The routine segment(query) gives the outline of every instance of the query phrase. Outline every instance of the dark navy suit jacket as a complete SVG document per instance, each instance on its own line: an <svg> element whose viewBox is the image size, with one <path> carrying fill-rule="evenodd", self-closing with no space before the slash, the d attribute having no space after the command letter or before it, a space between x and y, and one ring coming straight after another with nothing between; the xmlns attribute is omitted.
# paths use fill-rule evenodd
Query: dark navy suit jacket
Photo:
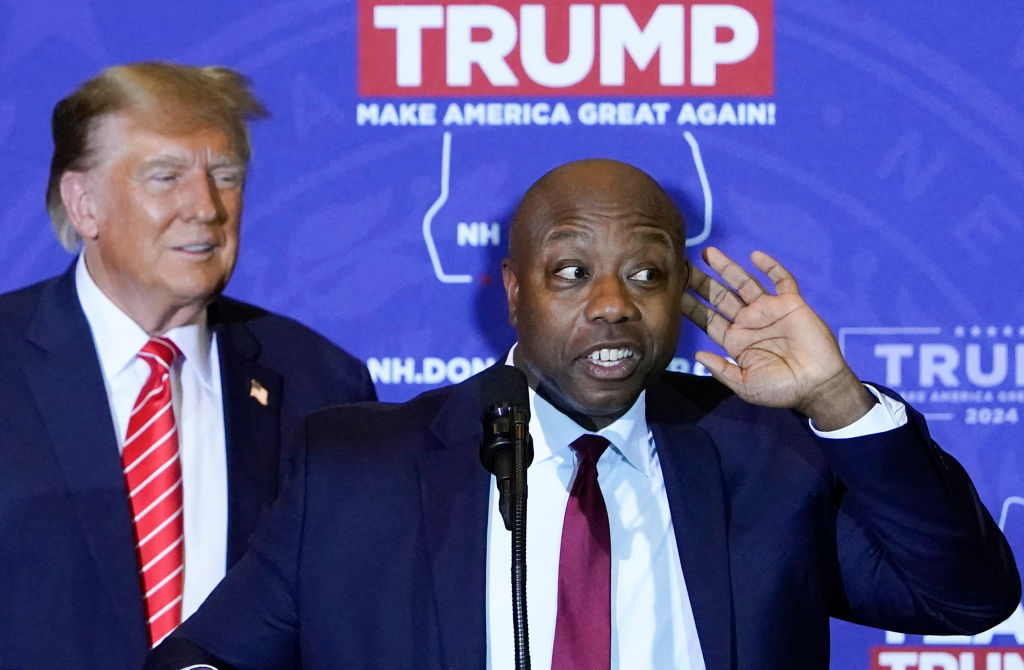
<svg viewBox="0 0 1024 670"><path fill-rule="evenodd" d="M108 401L90 330L77 298L73 266L63 275L0 297L0 670L96 669L115 670L140 667L149 648L125 485ZM236 301L221 298L209 307L208 321L217 338L222 378L228 472L228 566L238 561L260 516L276 497L283 477L297 453L302 416L330 404L376 398L365 366L317 334L295 322ZM253 379L268 390L266 407L249 396Z"/></svg>
<svg viewBox="0 0 1024 670"><path fill-rule="evenodd" d="M910 632L951 633L986 629L1010 615L1020 598L1020 584L1009 548L959 465L930 439L920 416L913 413L907 426L879 435L833 442L816 438L797 414L748 405L712 379L668 373L648 388L647 418L656 439L688 592L708 670L828 668L830 616ZM308 458L304 475L296 478L254 538L249 551L197 613L152 655L147 669L179 668L199 660L221 662L220 668L451 668L480 670L486 666L485 572L489 475L479 464L481 375L458 385L425 394L404 405L370 405L320 411L307 421Z"/></svg>

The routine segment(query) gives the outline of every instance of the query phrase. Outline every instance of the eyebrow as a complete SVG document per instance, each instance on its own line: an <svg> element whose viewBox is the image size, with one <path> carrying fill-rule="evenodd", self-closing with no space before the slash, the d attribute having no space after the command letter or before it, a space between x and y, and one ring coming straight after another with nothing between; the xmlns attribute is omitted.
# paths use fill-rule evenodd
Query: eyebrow
<svg viewBox="0 0 1024 670"><path fill-rule="evenodd" d="M556 242L564 240L578 241L582 243L590 241L591 235L587 232L578 228L567 226L560 226L551 229L542 237L542 243L547 243Z"/></svg>
<svg viewBox="0 0 1024 670"><path fill-rule="evenodd" d="M163 155L144 162L140 168L144 171L164 167L178 168L187 165L191 161L170 155ZM230 155L218 155L211 160L207 167L208 170L223 168L244 168L245 166L242 160Z"/></svg>
<svg viewBox="0 0 1024 670"><path fill-rule="evenodd" d="M671 249L675 246L674 242L671 236L668 232L661 228L650 226L634 231L630 236L642 242L659 243Z"/></svg>
<svg viewBox="0 0 1024 670"><path fill-rule="evenodd" d="M225 167L233 167L244 168L245 166L244 162L239 158L231 155L218 155L220 156L215 156L208 166L209 169L213 169Z"/></svg>
<svg viewBox="0 0 1024 670"><path fill-rule="evenodd" d="M141 168L145 170L153 168L166 167L178 167L187 163L187 161L170 155L163 155L142 163Z"/></svg>

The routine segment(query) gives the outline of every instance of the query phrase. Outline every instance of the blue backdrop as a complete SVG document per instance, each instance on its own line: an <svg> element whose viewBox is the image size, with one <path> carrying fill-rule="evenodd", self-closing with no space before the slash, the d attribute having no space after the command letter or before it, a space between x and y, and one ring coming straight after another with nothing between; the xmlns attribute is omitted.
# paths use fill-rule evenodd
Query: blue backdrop
<svg viewBox="0 0 1024 670"><path fill-rule="evenodd" d="M1020 266L1024 234L1024 3L1019 0L842 2L831 0L736 0L729 5L642 2L589 4L570 17L564 3L550 3L539 19L510 0L471 7L464 2L324 1L153 4L121 0L0 1L0 215L5 233L0 249L0 290L12 289L59 272L72 260L53 238L43 204L50 151L49 118L54 102L106 65L148 58L228 65L247 73L274 116L252 127L254 154L247 188L241 259L227 293L297 317L368 361L382 398L398 400L469 375L502 354L512 341L499 277L508 217L518 195L545 170L575 157L608 156L637 164L665 184L687 216L690 246L714 244L738 258L758 247L776 255L796 274L808 299L832 326L857 373L903 391L927 415L937 439L968 468L984 500L1024 556L1024 303ZM835 625L833 668L1023 668L1024 613L986 635L952 639L907 637L841 624ZM708 343L688 328L673 367L689 371L692 351Z"/></svg>

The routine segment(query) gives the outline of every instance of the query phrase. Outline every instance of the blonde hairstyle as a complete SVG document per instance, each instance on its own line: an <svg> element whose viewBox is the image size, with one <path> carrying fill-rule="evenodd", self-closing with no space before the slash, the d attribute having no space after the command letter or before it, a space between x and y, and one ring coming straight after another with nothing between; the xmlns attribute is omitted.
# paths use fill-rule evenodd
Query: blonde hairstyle
<svg viewBox="0 0 1024 670"><path fill-rule="evenodd" d="M55 106L52 118L54 148L46 194L46 204L53 226L62 245L71 252L79 245L80 239L69 220L60 193L61 178L66 171L86 170L94 165L96 151L93 135L100 120L108 114L129 111L147 127L171 134L214 128L225 131L243 162L247 162L251 152L246 121L268 117L267 108L252 94L250 81L239 72L220 66L190 66L166 62L140 62L110 67L86 82Z"/></svg>

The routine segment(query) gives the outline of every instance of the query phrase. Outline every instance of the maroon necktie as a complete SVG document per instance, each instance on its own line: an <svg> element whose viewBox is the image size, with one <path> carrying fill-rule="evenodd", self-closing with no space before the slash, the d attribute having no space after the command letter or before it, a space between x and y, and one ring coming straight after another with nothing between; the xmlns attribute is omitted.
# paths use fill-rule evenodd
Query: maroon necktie
<svg viewBox="0 0 1024 670"><path fill-rule="evenodd" d="M578 455L578 465L565 512L559 561L557 607L552 662L552 670L606 670L610 668L611 634L611 560L609 523L605 502L598 483L597 462L609 443L605 438L585 433L571 445Z"/></svg>
<svg viewBox="0 0 1024 670"><path fill-rule="evenodd" d="M137 399L129 419L122 459L132 514L143 594L151 644L155 646L180 623L183 589L184 548L182 481L169 375L170 369L180 352L168 338L152 338L138 354L150 367L150 374Z"/></svg>

